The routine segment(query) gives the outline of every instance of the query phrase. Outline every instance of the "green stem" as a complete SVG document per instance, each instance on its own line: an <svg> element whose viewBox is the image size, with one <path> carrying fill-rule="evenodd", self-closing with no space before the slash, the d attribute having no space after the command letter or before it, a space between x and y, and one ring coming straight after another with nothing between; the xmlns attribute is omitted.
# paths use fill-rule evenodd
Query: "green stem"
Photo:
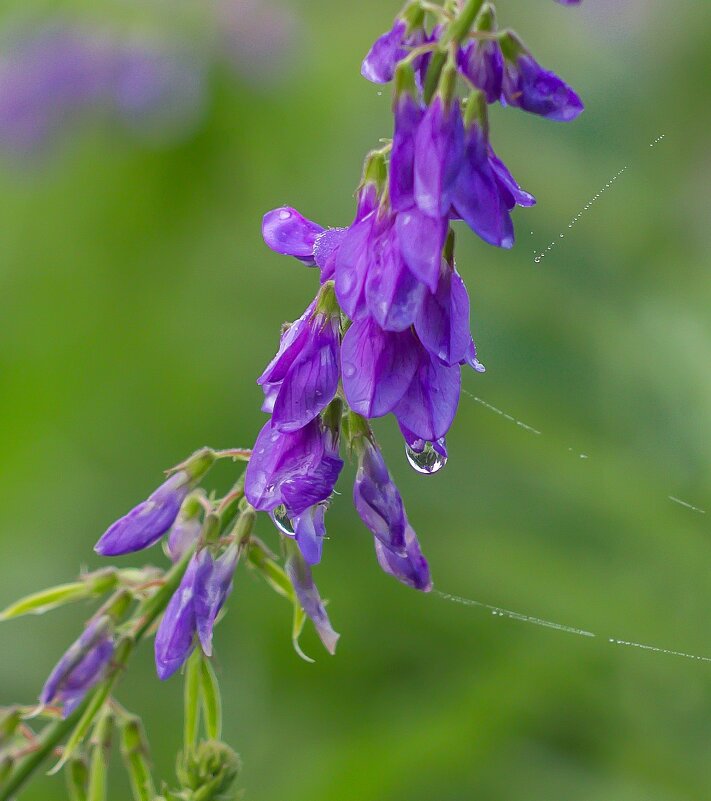
<svg viewBox="0 0 711 801"><path fill-rule="evenodd" d="M114 664L108 677L84 698L82 702L72 714L65 719L49 724L38 738L39 747L20 762L15 768L6 784L0 790L0 801L10 801L40 767L72 730L98 695L105 693L107 685L111 688L115 682L134 648L145 635L158 617L163 612L174 592L178 587L192 555L192 550L188 552L168 573L163 585L157 593L140 607L140 622L134 634L131 646L124 651L123 658Z"/></svg>

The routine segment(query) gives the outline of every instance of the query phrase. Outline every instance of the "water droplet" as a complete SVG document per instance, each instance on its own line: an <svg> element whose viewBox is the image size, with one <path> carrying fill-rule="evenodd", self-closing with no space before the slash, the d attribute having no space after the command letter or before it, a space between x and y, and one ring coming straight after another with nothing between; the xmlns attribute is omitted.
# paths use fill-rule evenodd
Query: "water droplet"
<svg viewBox="0 0 711 801"><path fill-rule="evenodd" d="M282 220L286 220L290 218L292 213L286 210L282 210L279 214L279 218Z"/></svg>
<svg viewBox="0 0 711 801"><path fill-rule="evenodd" d="M343 364L343 373L345 378L350 378L356 373L356 368L354 364L350 363Z"/></svg>
<svg viewBox="0 0 711 801"><path fill-rule="evenodd" d="M293 525L291 520L288 516L284 505L280 505L271 514L272 519L277 528L286 536L293 537L295 533Z"/></svg>
<svg viewBox="0 0 711 801"><path fill-rule="evenodd" d="M534 260L535 263L539 263L541 262L541 258L540 256L536 256Z"/></svg>
<svg viewBox="0 0 711 801"><path fill-rule="evenodd" d="M408 446L406 446L406 453L408 461L414 470L422 474L430 475L436 473L444 467L447 462L447 458L436 451L432 444L428 442L420 453L417 453Z"/></svg>

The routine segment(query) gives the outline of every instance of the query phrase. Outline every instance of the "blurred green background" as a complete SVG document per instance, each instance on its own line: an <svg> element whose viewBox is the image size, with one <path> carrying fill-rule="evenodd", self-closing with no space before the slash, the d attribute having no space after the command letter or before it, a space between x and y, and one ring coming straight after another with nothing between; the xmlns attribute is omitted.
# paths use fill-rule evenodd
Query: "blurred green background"
<svg viewBox="0 0 711 801"><path fill-rule="evenodd" d="M243 786L253 801L697 801L711 797L711 667L707 664L608 644L611 636L711 656L711 516L674 504L669 495L711 511L711 380L710 69L711 4L703 0L584 0L581 9L566 9L548 0L499 0L500 21L515 25L542 62L568 79L586 100L587 112L570 126L497 109L492 122L495 147L539 206L516 212L518 243L513 252L497 252L462 230L458 264L472 294L474 333L487 374L465 373L466 390L543 432L536 436L463 395L445 470L427 479L409 470L393 419L382 420L376 429L431 564L437 589L598 632L595 641L521 623L409 591L378 570L371 542L349 502L352 467L345 469L329 518L330 540L316 578L341 639L337 656L329 659L309 630L303 644L318 662L305 665L290 648L290 609L243 569L217 635L217 668L225 690L226 738L244 757ZM315 291L318 275L266 250L260 238L263 212L287 202L325 225L348 224L363 153L390 132L388 96L359 77L360 58L397 9L396 1L279 0L288 20L284 42L254 36L238 70L202 30L190 42L208 56L204 107L191 129L167 140L135 137L100 114L81 113L32 153L0 152L0 397L2 489L0 508L0 604L100 565L91 548L106 526L151 491L165 469L201 445L249 446L263 421L255 379L276 348L280 323L299 315ZM0 627L0 704L32 702L60 653L79 632L88 610L74 607ZM144 714L158 776L171 779L181 731L182 683L158 684L149 647L143 648L118 693L123 703ZM120 30L145 12L154 31L192 37L189 3L163 0L149 3L61 3L70 19ZM54 18L58 4L5 0L0 25L38 27ZM21 796L28 801L63 798L63 781L43 777ZM628 168L571 230L568 223L622 167ZM117 770L111 801L128 797L123 778ZM555 239L558 243L538 265L533 256ZM257 73L277 63L267 82ZM268 522L260 532L274 542Z"/></svg>

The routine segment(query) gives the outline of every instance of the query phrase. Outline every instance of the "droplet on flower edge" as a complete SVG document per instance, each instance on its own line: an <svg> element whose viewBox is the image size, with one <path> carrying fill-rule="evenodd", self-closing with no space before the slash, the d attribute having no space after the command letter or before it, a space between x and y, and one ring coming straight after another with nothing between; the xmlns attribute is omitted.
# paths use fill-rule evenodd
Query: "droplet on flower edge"
<svg viewBox="0 0 711 801"><path fill-rule="evenodd" d="M416 472L426 475L431 475L440 471L447 464L447 457L437 452L431 443L427 442L421 452L414 451L409 445L406 445L405 452L409 463Z"/></svg>
<svg viewBox="0 0 711 801"><path fill-rule="evenodd" d="M275 525L281 533L289 537L295 537L295 532L293 524L287 513L286 509L284 505L280 505L271 513L271 517Z"/></svg>

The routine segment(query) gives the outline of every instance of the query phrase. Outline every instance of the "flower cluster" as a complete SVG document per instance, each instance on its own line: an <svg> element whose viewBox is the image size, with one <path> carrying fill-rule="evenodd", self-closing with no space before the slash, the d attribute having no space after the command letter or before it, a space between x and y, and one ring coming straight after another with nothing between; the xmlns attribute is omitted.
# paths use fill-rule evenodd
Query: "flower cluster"
<svg viewBox="0 0 711 801"><path fill-rule="evenodd" d="M170 568L109 568L22 599L0 613L0 621L110 594L50 674L34 713L51 721L27 751L13 746L23 732L18 709L0 717L0 801L9 801L72 729L59 762L78 768L68 770L74 797L104 798L112 725L119 723L123 758L136 798L232 800L240 759L221 742L219 687L211 664L213 631L231 591L238 563L242 560L293 606L292 639L296 648L307 617L328 651L334 653L338 639L311 573L321 560L326 534L326 514L344 465L341 448L357 462L352 502L372 537L380 568L408 586L426 592L432 588L430 569L372 430L371 420L392 414L397 420L411 465L421 473L434 473L447 462L447 437L458 407L463 367L483 372L471 332L469 295L455 262L455 224L463 223L492 247L509 248L514 244L513 208L534 205L534 197L520 187L492 146L487 108L496 102L557 121L572 121L584 108L577 94L555 74L542 68L515 32L498 30L493 3L482 0L409 0L390 29L375 41L362 64L362 75L377 83L393 82L393 137L367 156L351 225L326 229L287 206L265 214L262 234L269 247L321 272L317 294L299 319L283 328L278 351L258 380L264 394L263 411L269 415L252 450L200 450L176 467L148 498L110 526L94 547L101 556L119 556L147 549L162 540ZM165 680L185 666L185 729L177 773L180 789L155 796L140 721L112 699L113 687L138 641L153 632L157 674ZM106 74L86 68L95 55L67 41L50 46L48 64L57 66L53 100L75 104L101 90ZM203 478L219 458L249 463L224 497L203 488ZM258 512L267 513L279 531L283 562L253 533ZM146 90L130 62L117 95L131 106ZM31 130L34 106L0 98L0 136L4 113L17 107ZM92 753L88 771L81 766L85 748ZM68 53L74 72L60 70ZM1 748L8 735L12 746L8 758ZM578 5L580 0L557 0L565 5ZM198 743L201 719L206 739ZM28 86L38 77L29 69Z"/></svg>
<svg viewBox="0 0 711 801"><path fill-rule="evenodd" d="M265 215L262 234L270 249L320 269L321 289L303 316L284 331L278 353L259 381L265 393L264 410L272 415L258 437L246 476L246 496L256 509L272 513L285 534L294 536L309 564L319 562L325 530L324 513L342 464L336 450L341 431L359 462L353 497L356 510L374 536L380 566L406 584L425 591L432 587L428 566L367 421L393 413L404 438L412 464L422 472L435 472L447 459L446 437L458 409L463 365L483 373L470 329L470 305L467 290L455 263L453 222L462 221L487 244L508 249L514 244L513 207L534 205L536 199L520 187L491 145L487 105L498 102L559 121L573 120L584 108L577 94L554 73L544 70L512 31L497 31L493 4L471 0L457 14L433 13L433 4L410 0L388 31L374 43L362 64L362 75L375 83L394 82L392 141L366 158L354 222L349 227L325 229L288 206L276 209ZM460 97L460 85L468 87L468 97Z"/></svg>

